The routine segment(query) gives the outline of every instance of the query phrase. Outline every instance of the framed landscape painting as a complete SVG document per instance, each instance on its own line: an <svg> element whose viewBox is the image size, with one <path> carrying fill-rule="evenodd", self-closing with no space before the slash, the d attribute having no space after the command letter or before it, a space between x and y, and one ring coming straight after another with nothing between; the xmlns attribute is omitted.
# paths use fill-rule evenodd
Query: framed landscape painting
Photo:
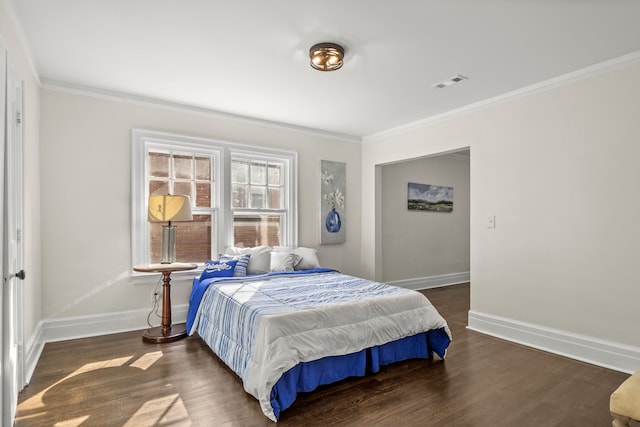
<svg viewBox="0 0 640 427"><path fill-rule="evenodd" d="M408 185L408 209L420 211L445 212L452 212L453 208L453 187L437 186L428 184L410 183Z"/></svg>

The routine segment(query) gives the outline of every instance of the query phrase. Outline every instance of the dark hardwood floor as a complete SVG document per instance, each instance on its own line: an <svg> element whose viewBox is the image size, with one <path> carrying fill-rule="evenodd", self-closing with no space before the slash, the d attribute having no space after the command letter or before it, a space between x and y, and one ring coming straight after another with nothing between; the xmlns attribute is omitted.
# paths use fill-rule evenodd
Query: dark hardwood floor
<svg viewBox="0 0 640 427"><path fill-rule="evenodd" d="M353 378L300 395L292 407L284 411L278 424L284 426L498 426L610 426L609 395L628 375L492 338L466 329L470 285L456 285L424 291L449 323L454 338L445 361L412 360L384 367L379 373L362 378ZM241 381L196 336L166 344L143 344L140 331L107 336L47 344L30 384L20 393L16 426L274 426L260 411L258 401L244 392Z"/></svg>

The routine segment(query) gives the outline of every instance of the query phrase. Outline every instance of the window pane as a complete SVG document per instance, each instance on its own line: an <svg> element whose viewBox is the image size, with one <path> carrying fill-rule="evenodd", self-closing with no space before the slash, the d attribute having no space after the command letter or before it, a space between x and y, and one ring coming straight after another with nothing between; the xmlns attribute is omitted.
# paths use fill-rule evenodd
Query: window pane
<svg viewBox="0 0 640 427"><path fill-rule="evenodd" d="M268 208L271 209L281 209L281 190L278 186L278 188L274 188L270 187L269 189L268 187Z"/></svg>
<svg viewBox="0 0 640 427"><path fill-rule="evenodd" d="M268 184L271 186L280 186L281 184L281 165L273 164L269 164L268 169Z"/></svg>
<svg viewBox="0 0 640 427"><path fill-rule="evenodd" d="M250 190L251 193L250 198L250 208L257 209L266 209L266 187L254 187L252 186Z"/></svg>
<svg viewBox="0 0 640 427"><path fill-rule="evenodd" d="M179 155L175 154L174 157L174 177L180 179L193 179L192 155Z"/></svg>
<svg viewBox="0 0 640 427"><path fill-rule="evenodd" d="M152 195L158 195L169 194L169 185L168 181L150 180L149 185L149 194Z"/></svg>
<svg viewBox="0 0 640 427"><path fill-rule="evenodd" d="M169 178L169 155L164 153L157 153L150 151L149 154L149 176L154 176L160 178Z"/></svg>
<svg viewBox="0 0 640 427"><path fill-rule="evenodd" d="M153 152L149 152L149 175L153 177L169 177L169 162L170 158L169 154Z"/></svg>
<svg viewBox="0 0 640 427"><path fill-rule="evenodd" d="M247 198L248 194L248 186L246 185L232 184L232 208L248 208L248 202Z"/></svg>
<svg viewBox="0 0 640 427"><path fill-rule="evenodd" d="M252 162L251 167L251 185L266 185L267 166L265 162Z"/></svg>
<svg viewBox="0 0 640 427"><path fill-rule="evenodd" d="M193 221L174 223L176 227L176 262L203 262L211 257L211 215L193 215ZM160 263L162 256L162 229L165 224L161 223L150 223L150 263Z"/></svg>
<svg viewBox="0 0 640 427"><path fill-rule="evenodd" d="M207 157L196 157L195 159L196 175L196 179L200 180L204 180L211 181L211 158Z"/></svg>
<svg viewBox="0 0 640 427"><path fill-rule="evenodd" d="M245 215L234 216L234 246L254 247L263 245L272 246L280 246L280 241L281 216L276 215L257 215L253 216Z"/></svg>
<svg viewBox="0 0 640 427"><path fill-rule="evenodd" d="M208 182L196 182L196 196L195 207L211 207L211 202L210 198L211 192L211 184Z"/></svg>
<svg viewBox="0 0 640 427"><path fill-rule="evenodd" d="M189 196L193 204L193 202L194 198L192 192L192 187L191 182L174 182L173 194L178 195L185 195Z"/></svg>
<svg viewBox="0 0 640 427"><path fill-rule="evenodd" d="M249 166L247 162L243 161L233 160L232 163L232 183L247 184L249 181Z"/></svg>

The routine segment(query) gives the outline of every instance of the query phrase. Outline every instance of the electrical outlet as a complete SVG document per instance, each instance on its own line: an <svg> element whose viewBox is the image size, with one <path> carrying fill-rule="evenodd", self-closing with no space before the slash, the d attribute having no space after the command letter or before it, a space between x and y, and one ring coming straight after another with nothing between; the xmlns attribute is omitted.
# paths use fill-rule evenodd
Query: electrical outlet
<svg viewBox="0 0 640 427"><path fill-rule="evenodd" d="M496 228L496 219L495 215L490 215L488 221L488 228Z"/></svg>

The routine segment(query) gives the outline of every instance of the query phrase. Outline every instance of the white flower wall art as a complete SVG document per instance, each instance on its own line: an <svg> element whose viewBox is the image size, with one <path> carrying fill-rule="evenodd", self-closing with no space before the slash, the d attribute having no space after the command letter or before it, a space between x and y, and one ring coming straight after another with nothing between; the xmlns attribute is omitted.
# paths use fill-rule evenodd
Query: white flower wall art
<svg viewBox="0 0 640 427"><path fill-rule="evenodd" d="M320 223L321 227L320 244L340 244L345 242L346 232L345 228L346 208L345 202L346 180L346 164L341 162L337 162L321 160L321 200Z"/></svg>

